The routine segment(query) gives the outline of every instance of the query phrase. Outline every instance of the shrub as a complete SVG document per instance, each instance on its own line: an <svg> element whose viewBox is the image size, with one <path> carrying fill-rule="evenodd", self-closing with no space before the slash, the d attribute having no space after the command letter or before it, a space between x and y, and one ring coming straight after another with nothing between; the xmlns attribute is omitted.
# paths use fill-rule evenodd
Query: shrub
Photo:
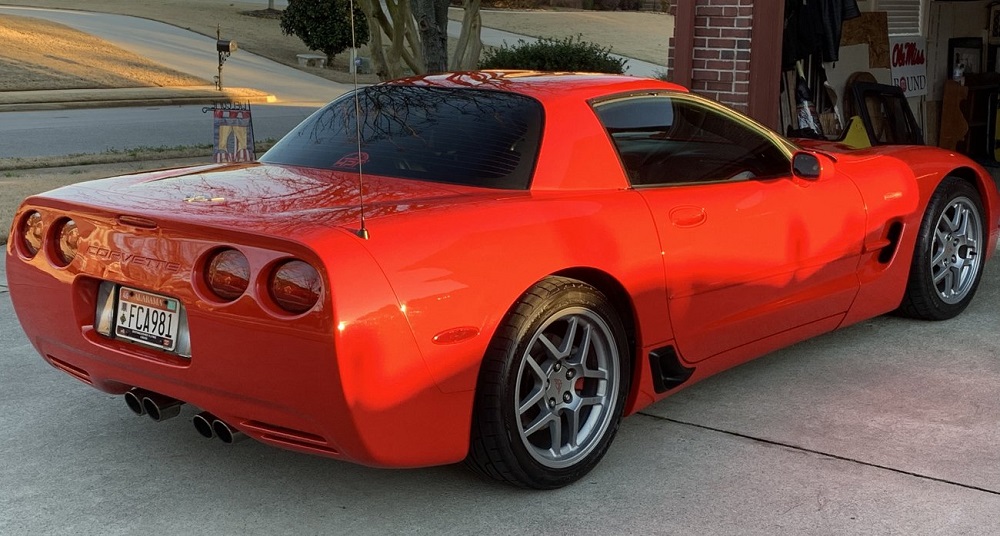
<svg viewBox="0 0 1000 536"><path fill-rule="evenodd" d="M615 11L619 10L626 11L643 11L643 0L592 0L592 5L590 9L602 11Z"/></svg>
<svg viewBox="0 0 1000 536"><path fill-rule="evenodd" d="M333 57L352 46L351 31L350 4L347 0L289 0L288 5L281 15L280 26L284 35L297 35L309 49L323 52L327 57L327 66L332 65ZM369 41L369 28L364 14L356 4L354 12L355 37L357 46L365 44Z"/></svg>
<svg viewBox="0 0 1000 536"><path fill-rule="evenodd" d="M593 43L582 41L582 35L562 39L548 38L541 38L536 42L528 43L521 39L516 46L504 45L486 52L478 67L485 69L521 69L545 71L566 71L597 72L619 74L625 72L627 59L612 57L610 47L605 48Z"/></svg>

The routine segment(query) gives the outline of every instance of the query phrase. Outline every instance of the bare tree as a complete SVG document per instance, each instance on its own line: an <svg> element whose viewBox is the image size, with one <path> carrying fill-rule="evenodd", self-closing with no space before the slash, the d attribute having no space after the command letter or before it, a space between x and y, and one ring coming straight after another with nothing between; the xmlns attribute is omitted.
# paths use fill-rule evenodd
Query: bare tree
<svg viewBox="0 0 1000 536"><path fill-rule="evenodd" d="M481 0L463 0L464 13L461 32L456 47L456 51L450 64L450 70L471 70L477 67L482 49L481 34L482 25L480 11Z"/></svg>
<svg viewBox="0 0 1000 536"><path fill-rule="evenodd" d="M419 37L416 28L416 22L410 9L409 0L359 0L359 4L364 12L368 21L370 32L369 46L375 71L381 80L386 80L401 77L408 71L422 75L425 71Z"/></svg>
<svg viewBox="0 0 1000 536"><path fill-rule="evenodd" d="M448 12L449 0L413 0L412 6L420 35L423 54L427 73L434 74L443 72L447 70L448 42Z"/></svg>
<svg viewBox="0 0 1000 536"><path fill-rule="evenodd" d="M411 74L421 74L441 72L449 68L447 46L447 0L357 0L367 18L371 35L369 45L375 72L383 81ZM456 70L475 69L481 49L481 20L479 14L480 0L463 0L465 15L455 55L450 64L450 68Z"/></svg>

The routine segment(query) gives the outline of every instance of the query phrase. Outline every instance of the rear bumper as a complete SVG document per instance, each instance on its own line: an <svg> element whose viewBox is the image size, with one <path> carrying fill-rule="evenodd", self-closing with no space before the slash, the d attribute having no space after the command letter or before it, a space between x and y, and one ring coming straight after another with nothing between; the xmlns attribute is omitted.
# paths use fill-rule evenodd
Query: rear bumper
<svg viewBox="0 0 1000 536"><path fill-rule="evenodd" d="M415 467L458 462L466 456L473 392L443 393L427 371L404 319L387 315L373 323L357 322L325 331L316 331L314 322L277 327L264 319L222 314L203 308L196 302L186 301L191 337L192 357L188 359L100 335L93 328L97 279L39 265L40 259L25 260L8 247L7 258L9 290L18 318L35 348L51 365L105 392L119 394L136 387L177 399L210 412L256 440L279 447L379 467Z"/></svg>

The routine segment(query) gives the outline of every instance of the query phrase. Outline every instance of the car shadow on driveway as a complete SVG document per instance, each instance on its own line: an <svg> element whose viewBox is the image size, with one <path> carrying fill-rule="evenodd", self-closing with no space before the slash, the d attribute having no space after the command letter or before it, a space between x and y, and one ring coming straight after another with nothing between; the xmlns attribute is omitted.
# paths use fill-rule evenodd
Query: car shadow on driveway
<svg viewBox="0 0 1000 536"><path fill-rule="evenodd" d="M0 364L4 371L0 403L1 455L0 534L261 533L461 534L650 533L772 534L779 532L875 533L977 533L1000 522L1000 455L997 451L1000 378L1000 333L995 305L1000 299L1000 262L991 262L977 297L964 315L944 323L917 322L887 315L794 346L708 379L627 419L604 461L579 483L550 492L526 491L481 480L459 465L414 470L381 470L280 450L250 441L230 446L198 437L189 421L196 409L186 407L180 417L157 424L129 413L120 397L102 394L53 370L38 357L16 323L8 294L0 294Z"/></svg>

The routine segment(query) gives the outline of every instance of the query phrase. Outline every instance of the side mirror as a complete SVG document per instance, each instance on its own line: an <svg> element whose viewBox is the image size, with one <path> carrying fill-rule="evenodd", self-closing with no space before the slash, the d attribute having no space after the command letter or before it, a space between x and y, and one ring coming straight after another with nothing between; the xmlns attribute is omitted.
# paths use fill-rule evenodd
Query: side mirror
<svg viewBox="0 0 1000 536"><path fill-rule="evenodd" d="M792 175L803 180L816 181L832 174L835 161L833 157L824 153L818 153L801 151L794 154L792 161Z"/></svg>

